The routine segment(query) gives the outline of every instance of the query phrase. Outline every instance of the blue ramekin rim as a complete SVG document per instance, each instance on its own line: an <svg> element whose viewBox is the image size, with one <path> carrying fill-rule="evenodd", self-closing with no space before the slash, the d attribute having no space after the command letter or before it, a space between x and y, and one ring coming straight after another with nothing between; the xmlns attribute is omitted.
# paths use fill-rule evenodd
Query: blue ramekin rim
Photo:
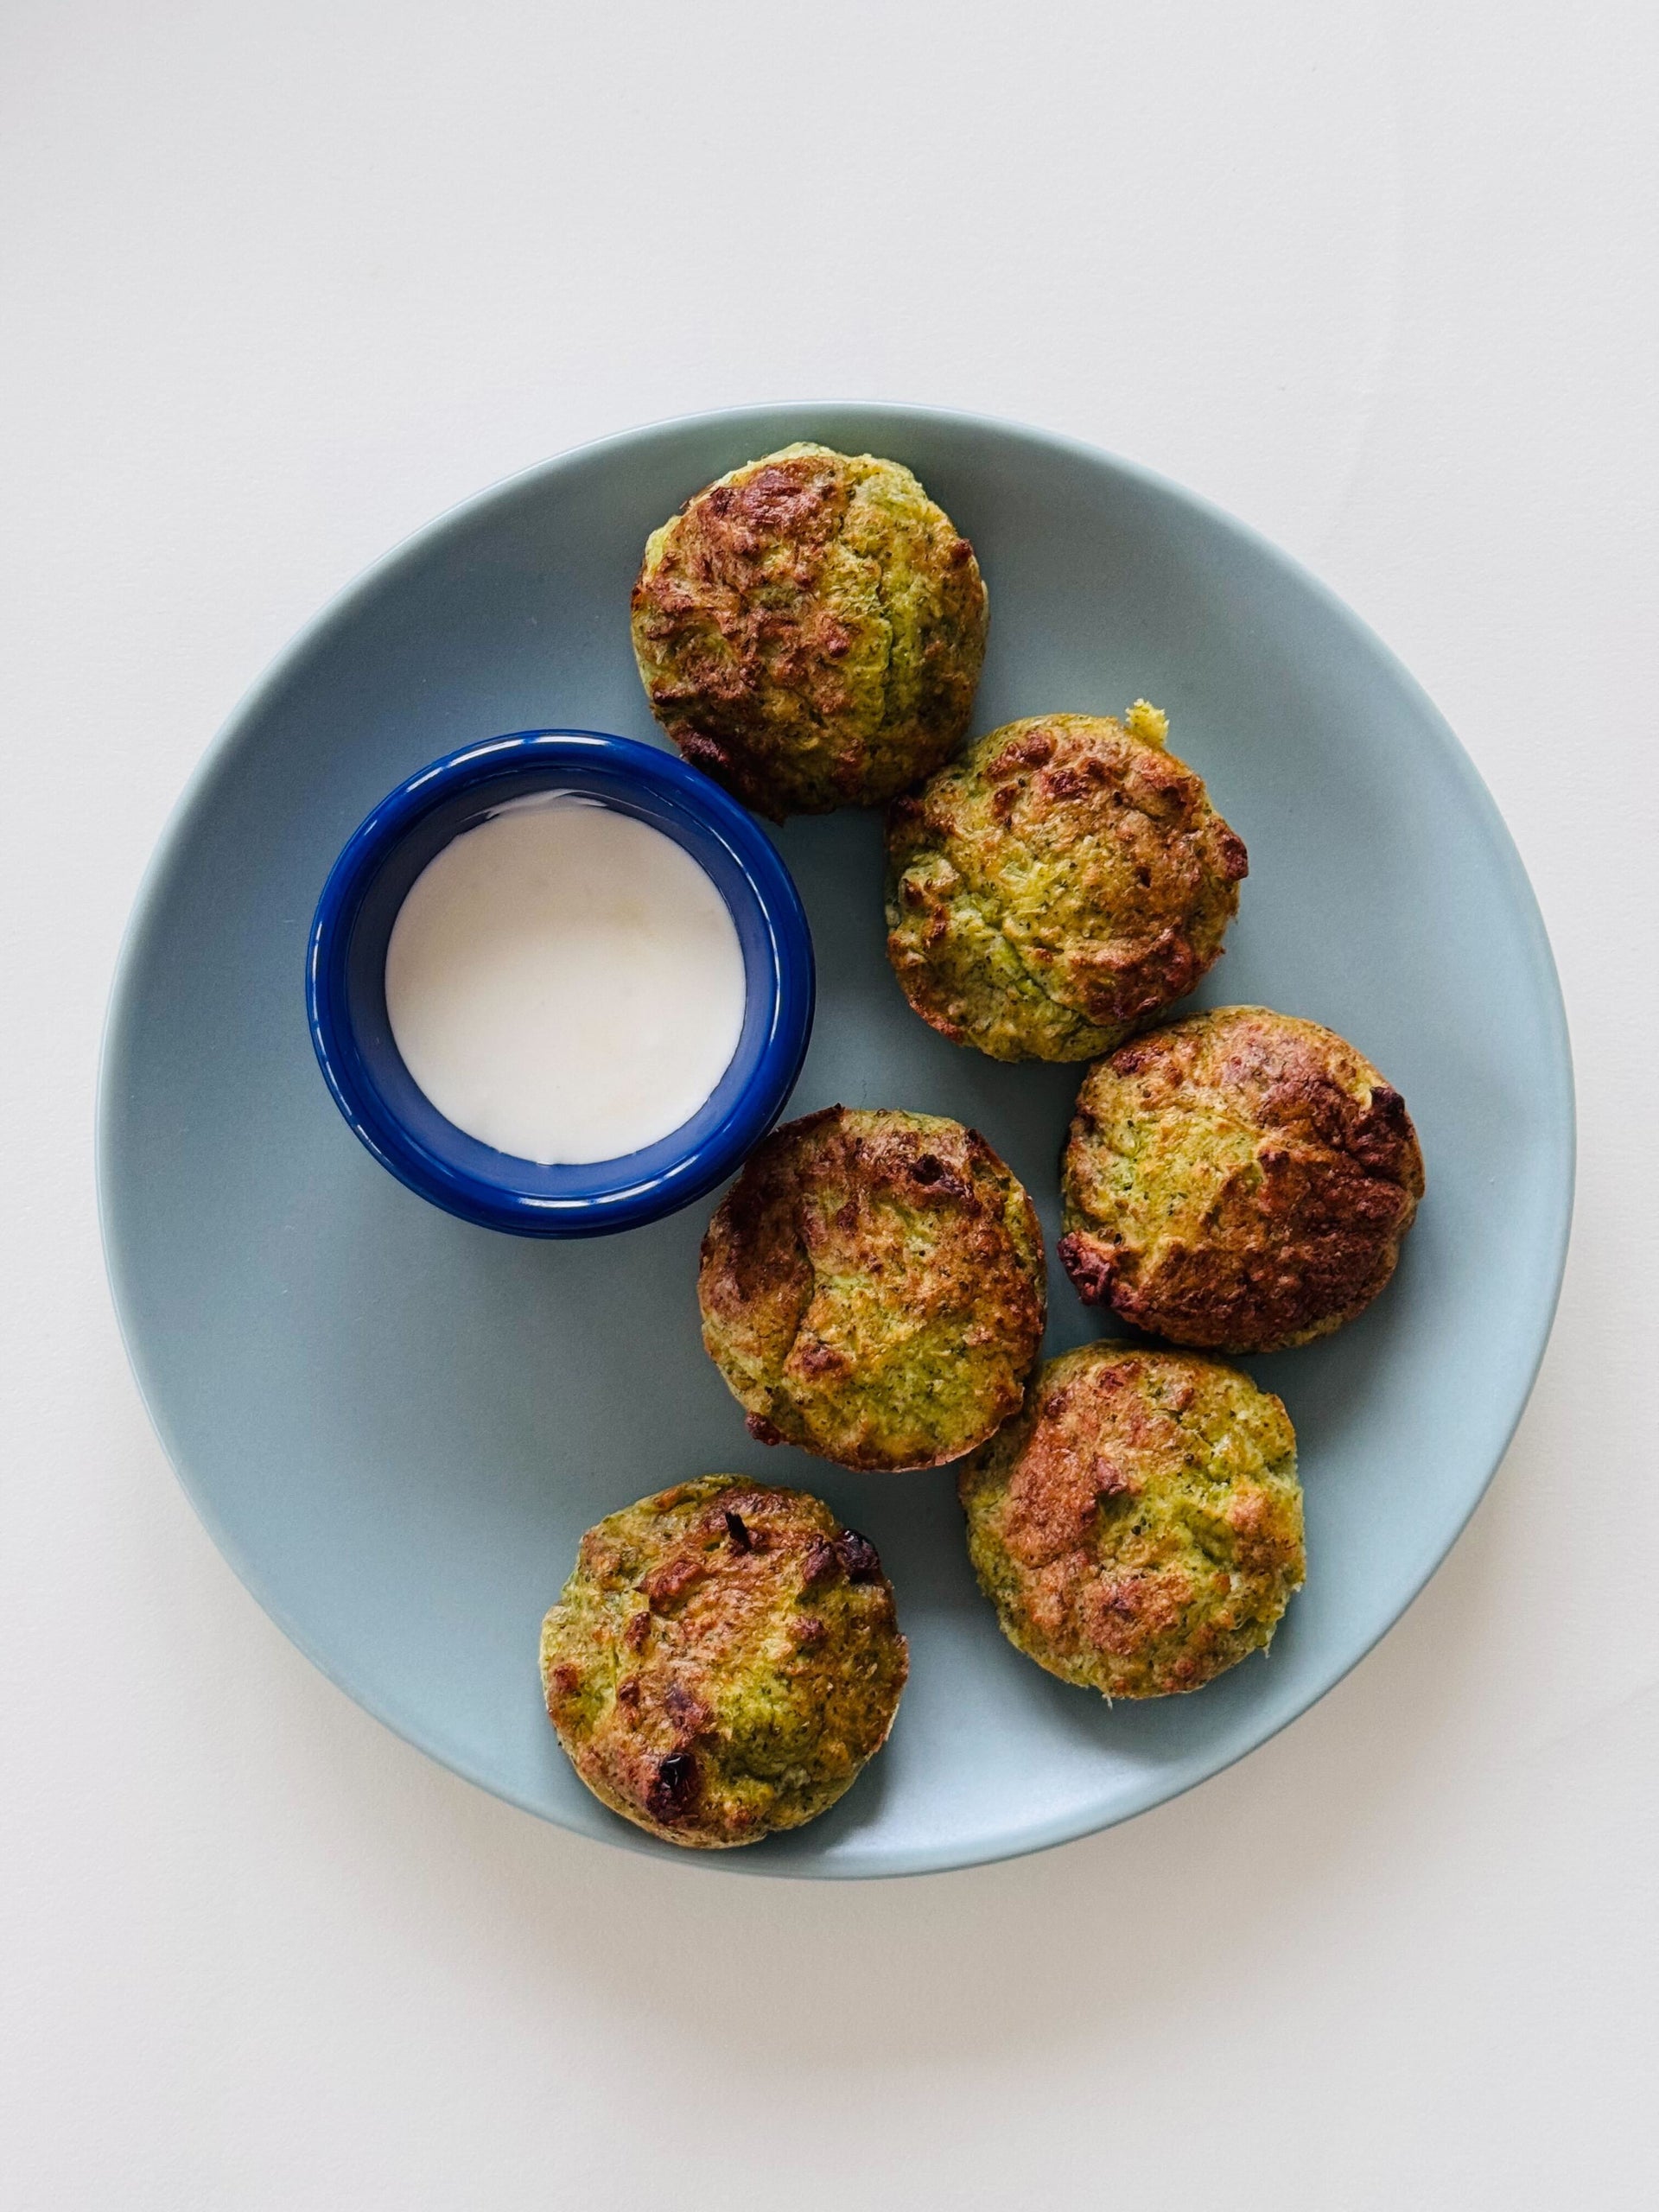
<svg viewBox="0 0 1659 2212"><path fill-rule="evenodd" d="M636 1228L690 1204L732 1174L778 1119L798 1079L811 1033L816 997L815 955L804 908L788 868L760 823L712 780L675 754L634 739L582 728L538 727L473 742L427 764L385 796L348 837L323 885L308 938L305 982L308 1024L319 1067L342 1117L376 1160L409 1189L446 1211L481 1226L534 1237L583 1237ZM663 1160L673 1140L582 1173L597 1185L599 1168L659 1158L652 1171L620 1175L587 1195L550 1197L478 1176L423 1142L391 1104L367 1070L353 1019L344 969L366 895L393 855L436 807L495 781L545 772L550 782L585 769L607 771L665 800L722 846L747 884L766 924L770 953L769 1025L754 1067L720 1120L697 1141ZM746 956L747 984L755 991L756 969Z"/></svg>

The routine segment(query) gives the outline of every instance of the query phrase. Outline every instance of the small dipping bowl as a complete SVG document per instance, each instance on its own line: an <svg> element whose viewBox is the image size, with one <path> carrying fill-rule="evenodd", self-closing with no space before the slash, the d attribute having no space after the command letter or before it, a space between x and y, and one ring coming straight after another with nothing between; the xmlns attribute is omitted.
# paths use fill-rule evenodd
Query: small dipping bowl
<svg viewBox="0 0 1659 2212"><path fill-rule="evenodd" d="M810 935L795 884L765 831L714 783L676 756L633 740L580 730L531 730L472 745L434 762L397 788L374 809L346 844L322 890L312 930L306 986L311 1034L322 1073L344 1118L369 1151L408 1188L454 1215L486 1227L535 1236L582 1237L632 1228L684 1206L732 1173L778 1117L798 1075L810 1033L816 990ZM395 1045L385 1005L385 971L390 934L410 887L442 847L510 801L547 791L568 793L633 817L676 841L715 883L734 921L745 969L746 1008L736 1052L714 1092L687 1123L648 1147L615 1159L581 1165L542 1165L492 1148L447 1121L415 1084Z"/></svg>

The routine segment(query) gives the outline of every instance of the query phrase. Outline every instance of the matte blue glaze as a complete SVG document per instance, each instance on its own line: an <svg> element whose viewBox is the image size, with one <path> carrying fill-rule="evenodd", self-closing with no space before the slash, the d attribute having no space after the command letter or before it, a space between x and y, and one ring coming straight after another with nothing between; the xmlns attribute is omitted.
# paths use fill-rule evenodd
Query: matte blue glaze
<svg viewBox="0 0 1659 2212"><path fill-rule="evenodd" d="M116 1305L151 1414L193 1500L232 1564L286 1630L357 1700L434 1756L511 1800L592 1837L665 1853L598 1806L571 1774L542 1713L537 1627L593 1519L675 1478L724 1468L813 1488L880 1547L912 1644L912 1672L891 1744L837 1808L792 1836L684 1863L723 1872L877 1876L956 1866L1051 1844L1128 1816L1213 1774L1306 1708L1395 1620L1452 1544L1497 1465L1530 1388L1558 1293L1570 1213L1573 1120L1566 1028L1548 945L1520 861L1480 779L1429 702L1376 639L1306 574L1233 520L1143 471L1064 440L996 423L906 408L833 405L752 410L661 425L572 454L486 493L394 553L322 616L235 714L182 801L140 897L115 986L100 1094L101 1205ZM628 645L627 595L646 533L705 481L798 438L890 454L912 466L980 552L994 611L975 728L1052 709L1118 711L1140 694L1170 711L1173 750L1199 768L1252 857L1238 918L1200 1002L1262 1001L1332 1024L1376 1060L1408 1100L1427 1153L1428 1194L1394 1283L1359 1321L1318 1344L1248 1363L1295 1419L1306 1490L1310 1577L1271 1649L1192 1696L1116 1707L1051 1679L1006 1644L969 1571L950 1472L862 1477L753 1441L700 1344L694 1285L704 1208L693 1206L624 1236L563 1243L493 1236L414 1198L353 1142L318 1078L296 981L318 887L355 822L402 778L479 731L563 723L654 736ZM779 833L811 925L818 969L815 1033L791 1110L843 1100L948 1112L979 1127L1027 1183L1051 1239L1058 1227L1057 1160L1077 1071L1000 1065L939 1039L910 1014L885 963L880 822L845 812ZM1048 1352L1100 1333L1055 1268Z"/></svg>
<svg viewBox="0 0 1659 2212"><path fill-rule="evenodd" d="M366 1148L409 1188L465 1220L522 1235L576 1238L636 1228L686 1205L731 1173L773 1122L798 1077L810 1033L814 992L811 940L795 884L764 830L736 802L680 759L635 741L583 730L522 731L461 748L424 767L384 798L353 833L330 873L318 903L306 969L307 1005L315 1054L336 1103ZM438 1113L411 1078L391 1037L384 991L386 944L411 884L444 844L505 803L550 788L588 797L650 823L685 848L720 889L736 925L745 969L747 1002L734 1058L709 1101L688 1123L652 1146L615 1160L577 1166L540 1166L474 1140Z"/></svg>

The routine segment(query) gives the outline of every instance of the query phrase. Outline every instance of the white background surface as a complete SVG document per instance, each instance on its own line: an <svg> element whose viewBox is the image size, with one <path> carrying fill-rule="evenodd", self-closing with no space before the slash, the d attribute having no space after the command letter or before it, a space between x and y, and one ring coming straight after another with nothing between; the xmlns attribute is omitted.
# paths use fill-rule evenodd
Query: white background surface
<svg viewBox="0 0 1659 2212"><path fill-rule="evenodd" d="M1653 893L1658 658L1653 10L1510 0L1026 0L1026 4L508 0L13 0L0 21L4 322L3 1178L0 1586L0 2202L10 2208L149 2208L856 2207L1627 2208L1654 2202L1659 1600L1656 1566ZM1532 1406L1499 1480L1451 1561L1389 1641L1314 1713L1242 1766L1135 1825L1039 1859L946 1878L861 1887L721 1880L573 1840L481 1796L391 1738L312 1672L232 1580L175 1489L128 1378L101 1276L89 1162L97 1034L119 933L146 857L188 772L239 693L327 594L435 511L549 452L644 419L741 400L847 396L936 402L1029 419L1147 461L1225 504L1309 563L1376 625L1438 699L1495 791L1535 882L1567 988L1581 1093L1580 1204L1561 1315Z"/></svg>

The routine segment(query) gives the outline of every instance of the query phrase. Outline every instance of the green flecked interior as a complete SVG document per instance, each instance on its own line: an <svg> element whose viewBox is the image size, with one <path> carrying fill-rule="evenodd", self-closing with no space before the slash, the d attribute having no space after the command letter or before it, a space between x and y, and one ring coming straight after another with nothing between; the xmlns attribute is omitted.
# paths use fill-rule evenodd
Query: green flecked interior
<svg viewBox="0 0 1659 2212"><path fill-rule="evenodd" d="M1103 1348L1090 1346L1051 1363L1033 1379L1026 1411L968 1463L959 1482L971 1563L1009 1641L1052 1675L1109 1696L1145 1696L1198 1630L1212 1640L1209 1677L1268 1644L1304 1573L1302 1503L1294 1435L1282 1404L1235 1370L1177 1357L1160 1368L1156 1356L1147 1363L1141 1384L1147 1402L1177 1424L1184 1451L1178 1467L1161 1466L1137 1493L1102 1497L1095 1505L1088 1546L1090 1568L1109 1574L1149 1557L1190 1575L1196 1594L1182 1619L1129 1660L1046 1635L1030 1617L1025 1569L1002 1541L1001 1517L1014 1467L1030 1439L1037 1405ZM1227 1516L1228 1503L1247 1484L1264 1491L1293 1539L1284 1560L1262 1573L1242 1558L1239 1535ZM1197 1369L1205 1378L1185 1405L1184 1385ZM1224 1597L1215 1592L1217 1575L1230 1579Z"/></svg>
<svg viewBox="0 0 1659 2212"><path fill-rule="evenodd" d="M798 1573L780 1577L764 1619L715 1649L699 1645L697 1691L713 1710L713 1726L697 1742L704 1802L725 1815L737 1808L753 1815L755 1834L800 1826L828 1808L851 1784L888 1732L905 1675L905 1646L893 1626L884 1589L839 1577L808 1586ZM621 1675L671 1663L667 1631L639 1586L656 1564L683 1545L710 1501L755 1489L735 1476L713 1475L626 1508L599 1523L590 1535L605 1541L606 1568L596 1573L588 1544L543 1624L540 1660L544 1684L556 1664L575 1666L580 1684L563 1704L561 1732L574 1753L614 1720ZM612 1808L643 1826L657 1826L585 1766L583 1778ZM791 1618L809 1613L823 1624L823 1638L804 1650L789 1631ZM827 1536L839 1527L830 1510L812 1499ZM711 1558L723 1551L725 1541L712 1529L702 1540ZM626 1632L644 1614L645 1639L628 1643Z"/></svg>

